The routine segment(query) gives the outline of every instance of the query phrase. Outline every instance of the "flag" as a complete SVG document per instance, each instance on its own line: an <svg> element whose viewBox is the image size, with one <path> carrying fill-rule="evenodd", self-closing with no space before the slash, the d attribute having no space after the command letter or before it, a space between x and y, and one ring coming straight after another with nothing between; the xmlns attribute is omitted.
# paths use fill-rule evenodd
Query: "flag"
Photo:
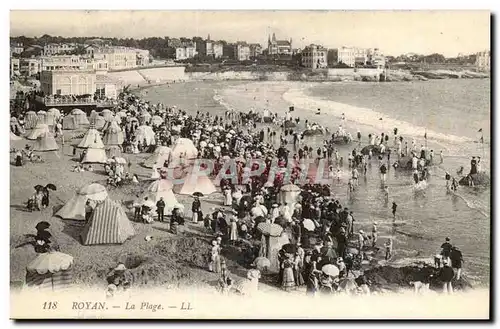
<svg viewBox="0 0 500 329"><path fill-rule="evenodd" d="M482 128L481 127L478 131L478 132L482 132Z"/></svg>

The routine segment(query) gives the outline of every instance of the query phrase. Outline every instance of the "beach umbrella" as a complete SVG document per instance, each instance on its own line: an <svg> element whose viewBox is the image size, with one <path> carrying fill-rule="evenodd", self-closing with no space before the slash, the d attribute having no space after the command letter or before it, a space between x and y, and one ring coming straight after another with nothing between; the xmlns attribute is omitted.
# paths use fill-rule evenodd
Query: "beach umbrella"
<svg viewBox="0 0 500 329"><path fill-rule="evenodd" d="M38 223L35 228L38 231L42 231L47 229L51 226L50 225L49 223L45 221L42 221Z"/></svg>
<svg viewBox="0 0 500 329"><path fill-rule="evenodd" d="M203 197L204 195L204 194L198 191L197 191L193 193L193 197Z"/></svg>
<svg viewBox="0 0 500 329"><path fill-rule="evenodd" d="M165 121L159 116L156 115L151 118L151 122L156 125L160 125Z"/></svg>
<svg viewBox="0 0 500 329"><path fill-rule="evenodd" d="M231 129L229 132L230 134L234 135L237 133L235 131Z"/></svg>
<svg viewBox="0 0 500 329"><path fill-rule="evenodd" d="M347 278L340 281L339 286L342 289L348 291L357 289L358 286L357 285L354 278Z"/></svg>
<svg viewBox="0 0 500 329"><path fill-rule="evenodd" d="M253 263L259 270L267 268L271 266L270 260L268 258L264 257L257 257L254 261Z"/></svg>
<svg viewBox="0 0 500 329"><path fill-rule="evenodd" d="M27 267L27 271L31 272L35 272L35 271L39 274L51 273L55 273L63 270L67 270L73 263L73 257L69 255L60 252L52 251L54 252L43 253L38 255Z"/></svg>
<svg viewBox="0 0 500 329"><path fill-rule="evenodd" d="M263 234L273 236L280 236L283 230L283 228L279 225L271 223L264 223L266 222L258 224L257 229Z"/></svg>
<svg viewBox="0 0 500 329"><path fill-rule="evenodd" d="M340 272L338 268L338 267L334 266L336 265L331 264L327 264L322 267L322 272L327 275L332 276L338 276Z"/></svg>
<svg viewBox="0 0 500 329"><path fill-rule="evenodd" d="M284 245L283 244L282 249L286 252L284 253L289 253L294 254L297 250L297 246L295 244L289 243Z"/></svg>
<svg viewBox="0 0 500 329"><path fill-rule="evenodd" d="M108 161L106 162L110 163L114 163L117 161L115 159L111 158L106 160Z"/></svg>
<svg viewBox="0 0 500 329"><path fill-rule="evenodd" d="M200 143L200 147L204 148L205 147L207 146L207 142L205 141L201 141Z"/></svg>
<svg viewBox="0 0 500 329"><path fill-rule="evenodd" d="M213 148L214 146L214 144L213 143L209 143L208 146L209 148Z"/></svg>
<svg viewBox="0 0 500 329"><path fill-rule="evenodd" d="M304 219L303 224L304 228L309 231L313 231L315 230L315 226L314 222L310 219Z"/></svg>
<svg viewBox="0 0 500 329"><path fill-rule="evenodd" d="M142 205L150 208L154 208L155 207L155 203L151 200L147 199L149 200L145 200L142 204Z"/></svg>

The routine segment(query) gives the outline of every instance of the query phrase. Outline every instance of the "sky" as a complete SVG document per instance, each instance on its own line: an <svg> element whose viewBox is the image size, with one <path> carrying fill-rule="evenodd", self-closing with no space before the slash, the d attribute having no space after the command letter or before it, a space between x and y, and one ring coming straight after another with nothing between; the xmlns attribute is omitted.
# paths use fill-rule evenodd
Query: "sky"
<svg viewBox="0 0 500 329"><path fill-rule="evenodd" d="M136 11L10 11L10 36L40 36L44 34L63 36L88 36L129 38L158 37L191 37L198 36L206 38L209 33L214 40L258 42L267 47L267 36L275 32L277 39L293 39L293 48L300 48L312 43L331 48L350 46L379 48L387 55L398 55L406 53L416 53L423 54L440 53L448 57L453 57L459 54L470 54L490 48L490 12L484 11L279 11Z"/></svg>

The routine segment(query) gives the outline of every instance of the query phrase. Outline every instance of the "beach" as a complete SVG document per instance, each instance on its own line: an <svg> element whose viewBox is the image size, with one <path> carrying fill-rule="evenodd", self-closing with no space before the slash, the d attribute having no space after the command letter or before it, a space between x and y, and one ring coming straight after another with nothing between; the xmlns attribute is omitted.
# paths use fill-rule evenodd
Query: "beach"
<svg viewBox="0 0 500 329"><path fill-rule="evenodd" d="M461 165L468 171L470 155L482 156L483 166L487 171L489 160L489 102L474 103L489 90L489 80L444 80L428 82L406 82L386 84L357 83L353 82L343 83L269 82L191 82L153 87L139 91L141 96L154 103L158 102L177 103L191 113L205 108L213 114L223 114L229 107L241 111L262 111L265 107L282 116L291 104L295 107L294 117L301 116L301 130L305 120L319 123L335 131L339 125L342 112L346 115L346 129L354 136L359 128L363 137L363 145L367 144L367 134L384 131L391 136L393 128L398 127L400 134L409 139L415 138L418 146L425 143L424 134L428 136L428 147L435 150L436 157L442 149L445 159L444 164L432 170L428 188L424 191L415 192L410 174L389 169L388 182L391 197L398 205L397 221L394 226L389 204L384 203L376 164L368 168L366 180L361 179L360 186L352 199L348 200L346 183L332 186L334 193L354 211L357 228L368 229L373 221L379 222L380 238L392 237L395 242L394 264L408 264L418 260L429 260L438 252L445 237L449 236L463 251L467 276L476 286L489 285L490 244L490 188L461 189L455 194L447 194L445 186L444 173L446 169L453 174ZM479 96L472 97L468 95L475 91L468 86L458 85L456 89L467 88L468 93L452 93L456 103L449 103L449 99L443 99L443 104L436 103L442 90L438 89L439 84L452 84L479 83L476 87ZM387 97L376 109L364 107L370 101L360 102L363 96L359 88L367 90L390 88L395 86L401 90L399 94L390 89L384 94L368 96L369 99ZM447 111L441 115L441 110L429 113L429 103L414 101L413 110L420 115L419 122L412 121L413 113L408 111L407 98L420 99L429 98L431 93L438 94L431 99L435 105L431 110L447 107ZM466 129L462 126L452 124L456 121L448 119L461 114L460 123L469 123L467 110L479 106L482 114L473 113L474 126ZM484 154L476 139L477 130L483 126L485 139ZM304 143L313 146L323 141L321 137L307 137ZM353 146L342 146L341 151L345 158ZM384 106L383 102L394 103L393 107ZM322 108L322 115L315 114L318 107ZM339 98L332 90L345 94Z"/></svg>
<svg viewBox="0 0 500 329"><path fill-rule="evenodd" d="M183 236L193 241L192 254L183 254L187 247L179 242L181 238L168 232L166 224L156 223L149 225L133 223L137 233L133 239L122 245L114 246L81 246L79 239L80 225L52 216L79 188L88 183L95 182L105 185L105 176L100 172L75 173L70 171L75 164L70 146L66 145L59 151L59 157L49 157L45 163L37 164L30 163L22 167L11 167L11 284L19 286L24 278L26 264L36 256L31 247L13 248L23 240L23 234L34 233L35 224L42 220L48 221L62 250L75 257L75 284L97 284L104 279L106 270L121 260L129 264L147 263L152 277L157 270L170 273L156 283L175 282L179 286L205 286L218 279L216 275L205 270L205 246L208 250L210 235L202 228L188 225ZM376 163L369 169L365 180L361 178L360 187L352 199L347 198L346 182L333 186L334 194L355 213L355 228L369 229L373 221L378 221L380 241L389 236L394 239L395 254L389 265L402 266L420 260L430 261L447 235L463 249L466 277L476 286L487 286L489 279L490 240L489 189L469 191L463 188L457 195L446 194L442 171L436 170L425 193L415 193L409 174L390 170L388 183L392 199L399 204L395 226L390 213L390 206L383 202ZM354 135L359 128L365 145L368 133L378 132L382 123L367 124L365 115L360 118L355 114L360 104L333 102L309 94L324 88L336 88L342 84L279 82L186 82L138 89L134 92L153 103L159 102L185 109L193 115L199 110L221 115L229 108L245 111L267 108L282 115L291 104L295 106L294 116L301 116L300 131L305 120L314 121L335 130L339 123L339 115L345 111L347 119L346 129ZM460 164L468 168L467 161L469 153L459 154L463 142L472 138L458 134L450 140L439 139L438 132L429 130L429 145L446 146L445 166L453 169ZM33 185L55 183L58 190L51 193L51 206L40 213L25 212L24 203L34 193ZM134 217L129 205L138 192L147 186L147 182L142 182L140 187L109 190L112 200L122 200L130 218ZM132 163L131 171L138 174L141 180L149 178L152 171L139 165L150 154L126 155L127 160ZM202 201L203 211L208 214L214 206L222 205L221 194L217 193ZM237 261L229 259L228 268L237 276L244 276L245 270ZM166 244L172 256L160 259L164 264L158 264L157 250L160 244ZM66 144L78 143L78 137L69 142L72 134L81 138L85 129L75 132L65 132ZM321 137L306 137L305 143L314 146L323 141ZM193 198L176 195L177 199L189 209ZM21 148L34 142L23 140L11 142L11 147ZM403 136L406 128L413 124L399 119L397 123ZM345 159L352 146L341 146ZM381 108L385 121L395 120ZM317 103L321 105L323 115L315 115ZM144 238L149 235L154 236L154 242L146 242ZM261 286L264 290L273 288L264 282ZM386 131L390 133L393 127L387 124ZM412 134L417 135L420 131L416 129ZM420 136L418 143L423 142Z"/></svg>

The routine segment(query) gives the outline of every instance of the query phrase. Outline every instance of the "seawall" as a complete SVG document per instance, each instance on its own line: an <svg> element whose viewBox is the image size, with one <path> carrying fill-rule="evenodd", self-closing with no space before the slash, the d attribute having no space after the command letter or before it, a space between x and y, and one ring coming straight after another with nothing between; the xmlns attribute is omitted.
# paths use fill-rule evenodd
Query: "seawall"
<svg viewBox="0 0 500 329"><path fill-rule="evenodd" d="M259 71L258 68L246 71L236 71L200 72L185 72L185 67L181 66L167 67L145 68L137 70L114 72L109 72L108 75L117 80L123 85L129 85L141 87L173 82L196 81L228 81L232 80L247 81L353 81L405 81L435 79L466 78L488 78L488 74L467 71L455 72L440 70L412 72L399 70L390 70L386 72L380 69L360 68L333 68L310 71L303 70L297 71Z"/></svg>

